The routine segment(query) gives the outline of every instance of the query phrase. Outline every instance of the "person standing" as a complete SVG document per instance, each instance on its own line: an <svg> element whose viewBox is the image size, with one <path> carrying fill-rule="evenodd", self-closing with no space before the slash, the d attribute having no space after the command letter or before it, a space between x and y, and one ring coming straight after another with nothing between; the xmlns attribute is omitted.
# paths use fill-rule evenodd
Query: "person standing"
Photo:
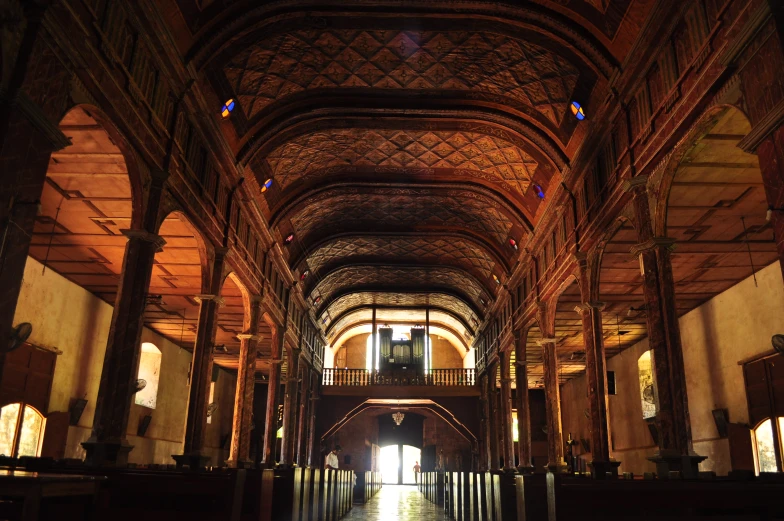
<svg viewBox="0 0 784 521"><path fill-rule="evenodd" d="M341 452L341 445L336 445L334 449L327 455L325 462L325 469L329 469L338 470L339 468L339 464L338 453Z"/></svg>
<svg viewBox="0 0 784 521"><path fill-rule="evenodd" d="M420 473L421 469L420 465L418 461L416 461L414 467L413 466L415 484L418 484L418 474Z"/></svg>

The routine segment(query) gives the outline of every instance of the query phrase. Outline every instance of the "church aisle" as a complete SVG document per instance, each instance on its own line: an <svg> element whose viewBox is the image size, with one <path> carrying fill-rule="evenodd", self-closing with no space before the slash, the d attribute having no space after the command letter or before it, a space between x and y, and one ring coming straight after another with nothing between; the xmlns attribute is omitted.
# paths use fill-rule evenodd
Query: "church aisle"
<svg viewBox="0 0 784 521"><path fill-rule="evenodd" d="M444 509L430 502L419 492L415 486L406 486L384 485L377 495L364 505L355 505L349 513L342 519L346 521L406 521L411 520L424 521L444 518Z"/></svg>

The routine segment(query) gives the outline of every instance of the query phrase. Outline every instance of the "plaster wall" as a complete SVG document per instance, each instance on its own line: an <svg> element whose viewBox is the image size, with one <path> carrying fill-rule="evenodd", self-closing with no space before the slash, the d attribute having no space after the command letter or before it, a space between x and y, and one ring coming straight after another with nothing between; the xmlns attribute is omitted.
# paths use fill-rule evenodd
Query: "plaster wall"
<svg viewBox="0 0 784 521"><path fill-rule="evenodd" d="M738 363L771 350L770 338L784 330L784 283L780 266L778 261L757 272L757 286L751 276L681 317L680 323L694 451L709 458L701 465L701 470L724 475L731 470L728 440L719 437L712 415L712 409L727 408L731 423L748 423L748 410L742 368ZM645 339L608 361L608 370L615 371L617 395L608 397L613 454L621 462L621 470L634 473L653 472L656 468L647 459L656 447L643 419L636 360L649 348ZM582 412L587 406L585 376L564 383L561 390L564 433L572 432L588 439L588 425Z"/></svg>
<svg viewBox="0 0 784 521"><path fill-rule="evenodd" d="M29 341L35 345L56 347L64 353L57 357L48 412L67 411L73 398L87 398L87 404L77 426L70 426L62 458L82 458L86 455L80 444L90 436L113 307L104 301L50 269L42 272L43 264L28 256L14 323L29 322L33 324L33 332ZM192 355L149 329L143 328L142 342L151 342L161 351L162 357L157 403L154 410L132 403L127 431L129 443L134 446L128 462L140 464L172 464L171 455L182 452L189 386L188 376ZM211 455L213 464L221 463L229 453L220 449L222 437L231 431L236 376L222 370L216 383L215 398L220 406L207 430L205 450ZM152 414L152 419L144 437L136 436L139 423L146 414Z"/></svg>

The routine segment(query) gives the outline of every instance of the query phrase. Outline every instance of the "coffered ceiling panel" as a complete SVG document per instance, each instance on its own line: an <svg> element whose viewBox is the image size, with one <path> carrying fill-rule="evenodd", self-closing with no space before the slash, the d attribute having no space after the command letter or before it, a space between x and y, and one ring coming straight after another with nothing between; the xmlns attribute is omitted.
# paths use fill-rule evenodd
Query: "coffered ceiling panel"
<svg viewBox="0 0 784 521"><path fill-rule="evenodd" d="M465 230L492 238L500 244L505 243L513 226L512 220L500 203L476 190L451 189L443 190L424 188L381 188L370 190L362 190L354 188L330 189L307 199L306 204L296 210L290 218L295 231L301 237L326 233L337 224L344 226L355 224L370 230L374 229L373 224L387 226L396 225L413 229L422 226L433 225Z"/></svg>
<svg viewBox="0 0 784 521"><path fill-rule="evenodd" d="M344 289L351 288L383 288L398 287L413 290L420 288L424 290L441 288L446 289L471 300L475 308L480 308L480 298L487 293L479 283L464 271L445 267L432 267L418 266L414 267L392 266L369 266L348 266L332 272L319 281L314 289L307 293L313 298L321 297L321 303L327 303Z"/></svg>
<svg viewBox="0 0 784 521"><path fill-rule="evenodd" d="M482 277L490 278L495 262L481 247L471 241L449 237L445 238L429 237L407 237L384 236L380 237L341 237L320 247L307 257L307 266L314 273L320 273L341 262L353 263L359 260L373 258L394 258L403 262L435 264L458 267Z"/></svg>
<svg viewBox="0 0 784 521"><path fill-rule="evenodd" d="M248 119L252 120L274 102L302 91L329 88L369 88L389 90L426 90L479 92L501 96L510 107L526 108L544 122L558 128L567 110L567 104L578 80L579 70L564 58L530 42L491 32L324 29L294 30L255 42L234 56L224 67L225 79L231 87Z"/></svg>
<svg viewBox="0 0 784 521"><path fill-rule="evenodd" d="M536 160L515 145L501 138L476 132L465 131L421 130L397 130L352 128L320 131L301 136L274 149L267 157L271 172L282 189L317 171L322 175L329 175L327 169L342 166L371 166L410 168L440 168L455 169L455 178L469 180L481 172L491 180L499 181L521 195L526 195L538 165Z"/></svg>

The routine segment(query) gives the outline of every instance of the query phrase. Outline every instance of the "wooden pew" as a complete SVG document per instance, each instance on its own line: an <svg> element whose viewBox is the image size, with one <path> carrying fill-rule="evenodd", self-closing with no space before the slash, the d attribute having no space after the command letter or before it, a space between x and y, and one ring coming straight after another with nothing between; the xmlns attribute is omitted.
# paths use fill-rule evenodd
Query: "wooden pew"
<svg viewBox="0 0 784 521"><path fill-rule="evenodd" d="M548 517L547 504L547 486L545 475L541 474L531 474L533 475L515 476L516 505L517 521L547 521Z"/></svg>
<svg viewBox="0 0 784 521"><path fill-rule="evenodd" d="M768 482L757 480L744 482L725 479L690 481L680 480L613 480L599 481L547 474L548 521L564 521L579 518L583 520L615 519L620 520L680 521L718 518L724 521L752 521L784 518L784 482Z"/></svg>

